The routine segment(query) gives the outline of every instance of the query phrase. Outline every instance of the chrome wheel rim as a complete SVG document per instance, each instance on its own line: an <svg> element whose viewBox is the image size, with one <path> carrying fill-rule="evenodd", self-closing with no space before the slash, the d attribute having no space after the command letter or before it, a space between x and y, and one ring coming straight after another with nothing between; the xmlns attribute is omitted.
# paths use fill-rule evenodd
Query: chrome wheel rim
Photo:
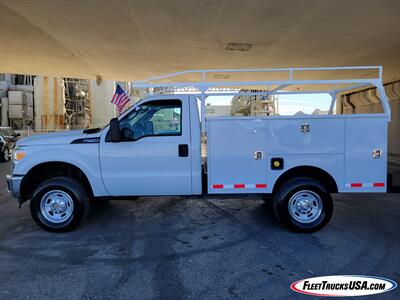
<svg viewBox="0 0 400 300"><path fill-rule="evenodd" d="M69 219L73 213L74 205L72 198L65 192L60 190L53 190L48 192L42 197L40 205L41 213L45 219L51 222L56 223L60 223L65 221Z"/></svg>
<svg viewBox="0 0 400 300"><path fill-rule="evenodd" d="M318 194L312 191L308 190L303 190L296 193L290 198L288 206L289 206L289 211L292 218L301 223L310 223L314 221L321 215L323 206L322 201Z"/></svg>

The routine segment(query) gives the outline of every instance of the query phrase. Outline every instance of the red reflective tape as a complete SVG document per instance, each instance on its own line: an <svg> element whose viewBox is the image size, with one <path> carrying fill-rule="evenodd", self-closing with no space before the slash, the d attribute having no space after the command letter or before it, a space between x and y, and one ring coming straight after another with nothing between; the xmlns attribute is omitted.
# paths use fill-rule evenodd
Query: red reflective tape
<svg viewBox="0 0 400 300"><path fill-rule="evenodd" d="M214 189L220 189L224 188L224 185L222 184L213 184L212 187Z"/></svg>
<svg viewBox="0 0 400 300"><path fill-rule="evenodd" d="M267 184L256 184L256 188L267 188Z"/></svg>
<svg viewBox="0 0 400 300"><path fill-rule="evenodd" d="M362 187L362 183L351 183L351 187Z"/></svg>
<svg viewBox="0 0 400 300"><path fill-rule="evenodd" d="M245 184L234 184L234 188L245 188Z"/></svg>
<svg viewBox="0 0 400 300"><path fill-rule="evenodd" d="M377 183L373 183L373 187L383 187L386 185L382 182L375 182Z"/></svg>

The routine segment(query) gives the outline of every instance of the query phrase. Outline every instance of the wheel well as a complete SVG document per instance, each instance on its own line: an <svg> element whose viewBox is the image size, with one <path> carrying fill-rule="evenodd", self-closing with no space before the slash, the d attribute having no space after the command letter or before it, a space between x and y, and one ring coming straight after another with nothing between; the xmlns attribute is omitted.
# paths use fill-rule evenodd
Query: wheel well
<svg viewBox="0 0 400 300"><path fill-rule="evenodd" d="M292 178L299 177L306 177L315 179L322 183L327 189L331 193L338 193L338 188L336 182L330 174L324 170L320 168L312 166L299 166L288 170L282 174L280 176L276 181L273 188L273 193L277 192L278 189L283 183Z"/></svg>
<svg viewBox="0 0 400 300"><path fill-rule="evenodd" d="M93 196L93 192L89 181L87 177L81 169L72 164L67 163L63 162L47 162L34 166L23 178L21 185L21 198L22 202L29 200L31 198L34 191L39 184L48 179L60 176L65 176L73 178L79 181L88 191L90 196Z"/></svg>

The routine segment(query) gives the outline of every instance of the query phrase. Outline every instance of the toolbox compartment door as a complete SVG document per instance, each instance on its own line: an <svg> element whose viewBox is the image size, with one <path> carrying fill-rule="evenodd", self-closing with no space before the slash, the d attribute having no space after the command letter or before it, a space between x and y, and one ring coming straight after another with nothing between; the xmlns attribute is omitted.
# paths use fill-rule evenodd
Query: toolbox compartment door
<svg viewBox="0 0 400 300"><path fill-rule="evenodd" d="M295 119L275 119L270 122L271 132L271 155L294 154L343 154L344 150L344 119L322 118L297 118Z"/></svg>
<svg viewBox="0 0 400 300"><path fill-rule="evenodd" d="M385 116L377 117L353 118L347 118L345 126L345 181L344 183L345 187L344 192L386 192L387 186L387 120Z"/></svg>
<svg viewBox="0 0 400 300"><path fill-rule="evenodd" d="M212 119L207 121L208 137L207 135L208 153L208 193L262 193L267 191L267 138L266 121L261 119L252 119L248 120L238 119Z"/></svg>

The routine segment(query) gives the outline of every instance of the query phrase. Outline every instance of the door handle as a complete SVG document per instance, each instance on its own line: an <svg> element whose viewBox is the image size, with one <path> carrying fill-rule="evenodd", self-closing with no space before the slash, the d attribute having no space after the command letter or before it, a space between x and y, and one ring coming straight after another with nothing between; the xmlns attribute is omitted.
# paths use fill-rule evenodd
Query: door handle
<svg viewBox="0 0 400 300"><path fill-rule="evenodd" d="M179 144L178 147L178 153L179 157L188 157L189 153L189 151L188 144Z"/></svg>

